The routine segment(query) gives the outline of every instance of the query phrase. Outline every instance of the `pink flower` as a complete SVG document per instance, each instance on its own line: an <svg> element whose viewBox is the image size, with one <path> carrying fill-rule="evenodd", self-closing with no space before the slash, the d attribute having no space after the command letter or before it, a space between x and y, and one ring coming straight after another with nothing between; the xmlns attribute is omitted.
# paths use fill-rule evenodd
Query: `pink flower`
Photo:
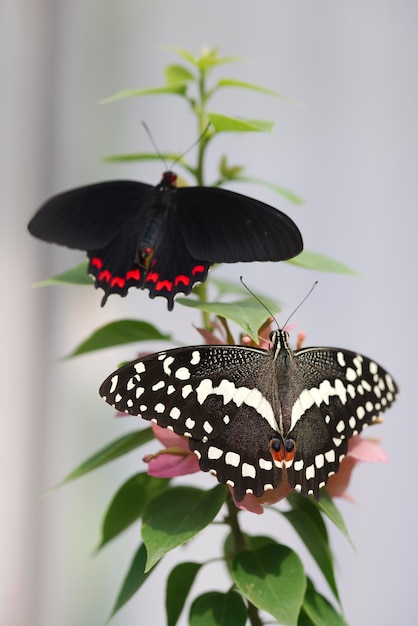
<svg viewBox="0 0 418 626"><path fill-rule="evenodd" d="M342 462L338 472L329 479L326 488L331 497L341 497L355 503L355 500L346 491L350 480L352 471L358 462L389 462L389 458L379 444L379 440L368 439L364 439L359 436L355 436L348 441L348 454Z"/></svg>
<svg viewBox="0 0 418 626"><path fill-rule="evenodd" d="M191 474L200 471L198 460L195 454L190 451L186 437L179 436L169 430L152 423L152 427L155 437L166 447L153 455L148 455L142 459L148 464L148 474L155 477L168 478Z"/></svg>

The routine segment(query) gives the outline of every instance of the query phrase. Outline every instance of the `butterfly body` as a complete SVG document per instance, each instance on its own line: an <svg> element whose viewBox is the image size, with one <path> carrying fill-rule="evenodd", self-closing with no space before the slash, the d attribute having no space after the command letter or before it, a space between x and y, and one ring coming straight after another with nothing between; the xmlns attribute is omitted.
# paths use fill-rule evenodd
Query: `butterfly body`
<svg viewBox="0 0 418 626"><path fill-rule="evenodd" d="M149 290L150 297L161 296L167 299L168 308L172 310L176 293L189 294L195 283L205 281L211 264L220 262L278 261L291 258L302 252L303 244L299 229L288 216L268 205L237 193L218 188L202 187L176 188L176 174L167 171L157 186L133 181L112 181L89 185L54 196L40 208L29 223L29 231L38 238L70 247L85 250L89 259L88 272L94 276L95 286L104 290L102 306L113 292L125 297L129 288L133 286Z"/></svg>
<svg viewBox="0 0 418 626"><path fill-rule="evenodd" d="M375 362L354 352L333 348L309 348L293 351L289 348L287 332L279 330L271 334L272 346L270 350L239 346L195 346L170 350L147 356L122 367L106 379L99 390L107 402L121 411L140 416L189 439L189 447L197 455L201 469L215 474L220 482L231 486L238 502L249 492L259 497L267 490L277 487L285 477L290 486L305 495L313 494L316 498L330 476L338 471L339 464L346 454L348 439L379 419L380 414L391 405L397 395L397 387L391 376Z"/></svg>

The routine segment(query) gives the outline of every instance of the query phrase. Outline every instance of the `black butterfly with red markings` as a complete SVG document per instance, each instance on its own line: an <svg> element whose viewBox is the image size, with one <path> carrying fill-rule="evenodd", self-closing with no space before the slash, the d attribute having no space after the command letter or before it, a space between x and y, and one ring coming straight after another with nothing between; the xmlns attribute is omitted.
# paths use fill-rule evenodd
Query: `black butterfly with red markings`
<svg viewBox="0 0 418 626"><path fill-rule="evenodd" d="M37 212L28 225L31 234L43 240L87 251L89 261L88 272L94 276L95 286L103 289L102 307L110 294L117 293L124 297L131 286L149 290L150 297L164 296L171 311L177 293L189 294L194 284L205 280L212 263L288 260L303 250L302 237L295 223L284 213L264 203L237 193L213 187L175 187L176 175L167 170L158 186L132 181L112 181L85 186L52 197Z"/></svg>
<svg viewBox="0 0 418 626"><path fill-rule="evenodd" d="M279 330L271 333L271 350L241 346L205 345L172 349L143 357L118 369L103 382L99 393L106 401L120 411L140 416L189 439L189 447L197 455L201 470L215 474L219 482L232 486L237 502L250 493L260 497L265 491L279 486L285 475L290 486L304 495L312 494L316 499L330 476L337 472L341 461L347 453L348 439L379 420L379 415L393 403L399 390L391 375L374 361L354 352L335 348L313 347L291 351L286 331Z"/></svg>

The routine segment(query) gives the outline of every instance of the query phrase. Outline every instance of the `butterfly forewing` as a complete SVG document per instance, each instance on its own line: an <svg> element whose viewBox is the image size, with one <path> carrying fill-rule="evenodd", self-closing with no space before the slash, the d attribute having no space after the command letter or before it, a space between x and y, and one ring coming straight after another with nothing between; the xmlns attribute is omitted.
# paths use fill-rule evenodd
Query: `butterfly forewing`
<svg viewBox="0 0 418 626"><path fill-rule="evenodd" d="M155 188L148 184L132 181L109 181L85 186L55 195L42 205L28 224L29 231L32 235L45 241L55 243L82 250L88 250L99 249L107 245L118 236L125 223L137 215L139 206L145 204Z"/></svg>
<svg viewBox="0 0 418 626"><path fill-rule="evenodd" d="M392 404L397 394L397 387L391 376L374 361L353 352L331 348L309 348L292 353L287 342L287 332L278 331L272 335L273 345L270 351L242 346L197 346L170 350L147 356L117 370L101 385L100 394L119 410L143 417L188 438L190 447L197 455L201 469L215 474L220 482L233 486L236 500L242 500L248 492L258 496L279 485L285 475L290 486L305 495L313 494L316 498L330 476L338 471L339 465L347 452L348 440L376 421L381 413Z"/></svg>

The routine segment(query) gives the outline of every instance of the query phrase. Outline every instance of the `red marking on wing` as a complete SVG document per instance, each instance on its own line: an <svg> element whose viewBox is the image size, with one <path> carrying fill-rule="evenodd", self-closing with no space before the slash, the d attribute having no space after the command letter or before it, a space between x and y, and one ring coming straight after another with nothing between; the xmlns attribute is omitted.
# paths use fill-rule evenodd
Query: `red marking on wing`
<svg viewBox="0 0 418 626"><path fill-rule="evenodd" d="M171 291L173 287L173 283L171 281L167 280L162 280L157 282L156 287L157 290L168 289L166 290Z"/></svg>
<svg viewBox="0 0 418 626"><path fill-rule="evenodd" d="M197 265L193 267L192 271L192 275L194 276L198 273L202 273L205 271L205 267L202 265Z"/></svg>
<svg viewBox="0 0 418 626"><path fill-rule="evenodd" d="M136 268L136 269L128 271L126 275L126 280L135 280L139 281L140 279L140 272L139 268Z"/></svg>
<svg viewBox="0 0 418 626"><path fill-rule="evenodd" d="M98 274L98 280L101 281L110 282L112 276L109 270L104 270Z"/></svg>
<svg viewBox="0 0 418 626"><path fill-rule="evenodd" d="M100 270L102 268L103 264L102 260L100 258L96 257L95 257L91 259L91 265L95 267Z"/></svg>
<svg viewBox="0 0 418 626"><path fill-rule="evenodd" d="M157 282L159 275L158 273L154 272L149 272L146 278L146 282L147 281Z"/></svg>
<svg viewBox="0 0 418 626"><path fill-rule="evenodd" d="M116 277L113 277L110 283L111 288L112 287L117 286L121 288L123 288L125 283L125 279L121 277Z"/></svg>
<svg viewBox="0 0 418 626"><path fill-rule="evenodd" d="M292 448L294 449L290 451L285 450L284 446L282 444L279 451L275 451L271 446L270 450L274 460L280 463L285 462L287 462L293 460L295 454L296 448Z"/></svg>
<svg viewBox="0 0 418 626"><path fill-rule="evenodd" d="M190 284L190 279L188 276L184 275L180 275L176 276L174 284L177 286L181 283L187 286Z"/></svg>

